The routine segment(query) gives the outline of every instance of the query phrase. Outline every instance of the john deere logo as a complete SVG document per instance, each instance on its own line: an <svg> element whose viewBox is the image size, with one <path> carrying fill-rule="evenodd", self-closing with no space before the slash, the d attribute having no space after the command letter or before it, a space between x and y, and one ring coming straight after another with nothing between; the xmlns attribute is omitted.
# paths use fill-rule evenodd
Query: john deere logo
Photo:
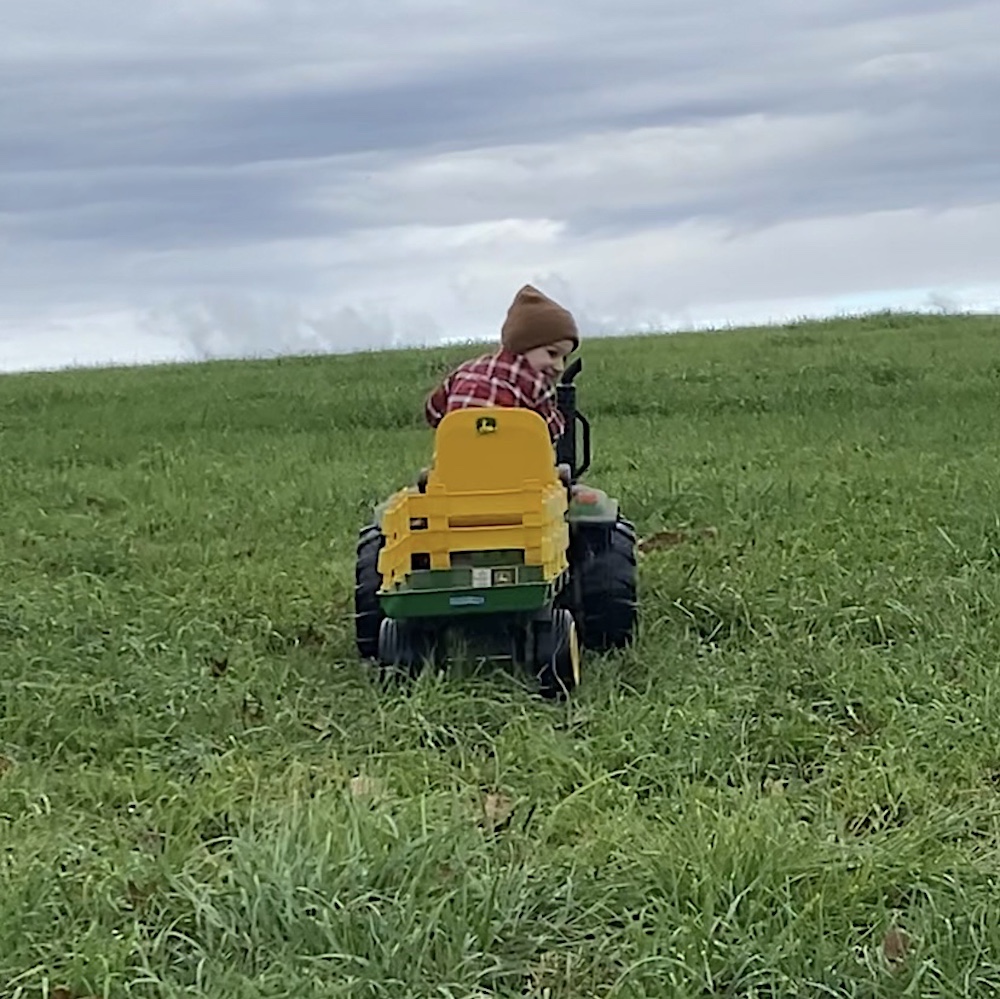
<svg viewBox="0 0 1000 999"><path fill-rule="evenodd" d="M476 423L476 429L478 434L487 434L495 432L497 425L495 417L480 417Z"/></svg>

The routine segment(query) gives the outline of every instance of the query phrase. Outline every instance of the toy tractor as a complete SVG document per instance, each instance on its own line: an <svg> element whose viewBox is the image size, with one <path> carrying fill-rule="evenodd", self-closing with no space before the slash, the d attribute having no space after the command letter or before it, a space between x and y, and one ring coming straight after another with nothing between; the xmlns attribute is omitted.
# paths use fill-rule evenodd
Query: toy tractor
<svg viewBox="0 0 1000 999"><path fill-rule="evenodd" d="M636 536L633 526L621 516L618 502L603 491L578 484L591 462L589 421L576 409L574 380L582 365L578 358L566 369L557 388L557 402L566 420L566 430L554 449L544 419L532 410L512 408L473 408L449 412L436 427L433 464L421 474L418 484L401 489L376 508L374 522L361 531L357 546L355 616L357 649L362 658L413 674L426 662L442 664L457 640L489 658L506 659L534 673L545 696L565 696L580 683L581 647L601 652L630 644L637 622ZM577 425L582 429L582 461L577 461Z"/></svg>

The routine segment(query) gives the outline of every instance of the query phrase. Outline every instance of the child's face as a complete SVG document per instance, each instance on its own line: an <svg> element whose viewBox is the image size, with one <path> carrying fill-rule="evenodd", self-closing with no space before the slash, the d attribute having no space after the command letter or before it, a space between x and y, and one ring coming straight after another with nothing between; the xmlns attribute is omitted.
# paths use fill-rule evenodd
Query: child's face
<svg viewBox="0 0 1000 999"><path fill-rule="evenodd" d="M531 366L545 375L551 380L555 380L564 371L566 359L572 351L573 343L567 339L556 343L535 348L525 354L526 359Z"/></svg>

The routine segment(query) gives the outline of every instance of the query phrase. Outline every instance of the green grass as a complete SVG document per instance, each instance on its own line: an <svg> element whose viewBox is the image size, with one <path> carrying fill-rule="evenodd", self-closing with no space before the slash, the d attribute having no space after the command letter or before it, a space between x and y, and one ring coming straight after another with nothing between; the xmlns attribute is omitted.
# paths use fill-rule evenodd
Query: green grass
<svg viewBox="0 0 1000 999"><path fill-rule="evenodd" d="M1000 978L1000 659L1000 323L996 318L884 316L774 329L587 343L579 401L593 422L596 458L588 479L618 495L642 534L690 527L692 540L648 554L641 563L642 639L629 653L586 661L584 686L567 705L547 704L505 670L425 675L412 691L380 691L353 657L350 614L355 534L374 502L413 477L431 452L421 413L424 392L465 350L14 376L0 380L0 997L486 997L989 996ZM900 930L910 945L895 963L883 951Z"/></svg>

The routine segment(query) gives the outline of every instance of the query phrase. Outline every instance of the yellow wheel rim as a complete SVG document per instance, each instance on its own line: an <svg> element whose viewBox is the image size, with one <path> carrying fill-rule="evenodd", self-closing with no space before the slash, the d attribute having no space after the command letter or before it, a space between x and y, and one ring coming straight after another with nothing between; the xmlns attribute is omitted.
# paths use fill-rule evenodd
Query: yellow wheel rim
<svg viewBox="0 0 1000 999"><path fill-rule="evenodd" d="M575 621L571 619L568 638L571 663L574 681L574 686L579 685L581 677L580 662L580 650L577 631Z"/></svg>

